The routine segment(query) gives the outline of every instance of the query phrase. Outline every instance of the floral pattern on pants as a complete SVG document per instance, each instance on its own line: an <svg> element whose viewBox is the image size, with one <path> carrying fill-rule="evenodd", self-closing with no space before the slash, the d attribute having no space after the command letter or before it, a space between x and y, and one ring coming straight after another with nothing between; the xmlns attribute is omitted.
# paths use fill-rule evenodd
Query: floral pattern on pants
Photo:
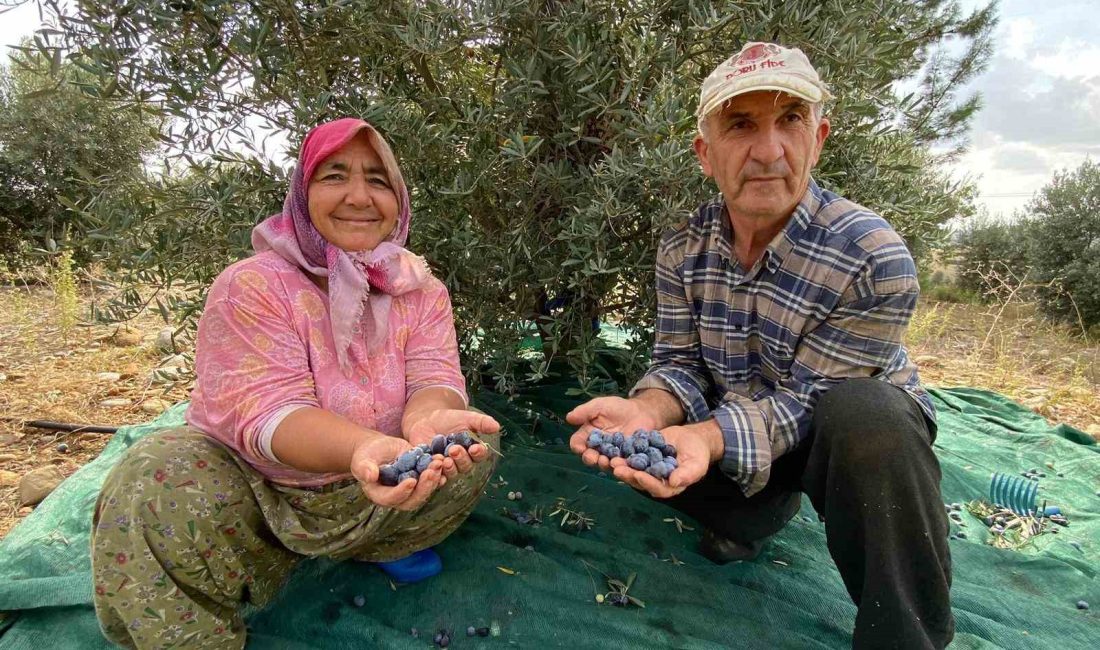
<svg viewBox="0 0 1100 650"><path fill-rule="evenodd" d="M95 609L105 636L118 644L142 648L241 648L245 642L245 629L237 610L243 601L262 606L276 594L297 562L305 556L328 556L336 559L393 560L439 543L460 526L473 509L493 471L493 461L477 464L471 472L452 479L416 512L403 512L371 504L356 481L318 491L275 485L225 447L196 429L183 427L148 436L133 445L108 476L99 497L93 522L92 553ZM495 449L500 437L483 436Z"/></svg>

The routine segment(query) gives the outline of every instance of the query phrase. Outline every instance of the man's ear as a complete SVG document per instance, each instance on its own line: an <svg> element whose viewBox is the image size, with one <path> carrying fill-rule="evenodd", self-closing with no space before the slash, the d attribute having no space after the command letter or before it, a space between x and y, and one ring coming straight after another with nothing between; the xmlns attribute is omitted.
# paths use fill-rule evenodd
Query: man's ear
<svg viewBox="0 0 1100 650"><path fill-rule="evenodd" d="M831 131L831 125L827 117L822 116L819 121L815 134L816 146L816 152L814 158L813 164L816 165L823 147L823 145Z"/></svg>
<svg viewBox="0 0 1100 650"><path fill-rule="evenodd" d="M707 155L709 150L709 145L701 134L697 134L693 142L693 146L697 157L700 163L703 173L709 177L713 177L713 172Z"/></svg>

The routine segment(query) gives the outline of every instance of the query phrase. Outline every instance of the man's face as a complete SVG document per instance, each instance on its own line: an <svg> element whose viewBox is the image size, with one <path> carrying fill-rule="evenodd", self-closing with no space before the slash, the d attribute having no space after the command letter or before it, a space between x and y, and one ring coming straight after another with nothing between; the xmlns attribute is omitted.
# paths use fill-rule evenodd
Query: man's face
<svg viewBox="0 0 1100 650"><path fill-rule="evenodd" d="M734 97L719 110L708 117L705 126L706 137L697 136L693 144L704 173L716 181L731 216L763 220L775 220L789 216L805 193L812 168L817 162L830 128L828 119L815 120L811 105L801 99L776 91L756 91Z"/></svg>

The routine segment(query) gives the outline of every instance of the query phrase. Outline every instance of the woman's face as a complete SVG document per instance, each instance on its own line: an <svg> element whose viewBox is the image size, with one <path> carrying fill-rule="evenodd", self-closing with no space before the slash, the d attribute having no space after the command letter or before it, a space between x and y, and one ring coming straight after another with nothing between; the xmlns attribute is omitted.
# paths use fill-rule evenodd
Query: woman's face
<svg viewBox="0 0 1100 650"><path fill-rule="evenodd" d="M361 251L374 249L390 235L396 225L399 208L398 200L381 160L370 144L366 134L361 133L317 166L308 184L308 206L311 222L328 242L346 251Z"/></svg>

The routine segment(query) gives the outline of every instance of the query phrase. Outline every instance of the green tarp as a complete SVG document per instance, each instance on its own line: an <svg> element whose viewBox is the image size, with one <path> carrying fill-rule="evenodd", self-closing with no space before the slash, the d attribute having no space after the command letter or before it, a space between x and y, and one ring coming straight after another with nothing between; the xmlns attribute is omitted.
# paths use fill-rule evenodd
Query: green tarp
<svg viewBox="0 0 1100 650"><path fill-rule="evenodd" d="M510 400L483 391L474 404L501 420L507 433L498 474L467 524L437 548L445 564L444 574L416 585L394 585L371 564L311 560L301 563L277 601L260 611L247 611L252 648L410 648L430 646L432 633L441 627L455 631L452 647L697 648L848 648L855 613L826 549L824 530L809 505L772 542L758 560L716 567L696 553L699 529L676 512L581 464L564 446L570 430L561 417L576 402L559 382L530 388ZM956 648L1100 648L1100 452L1087 435L1066 426L1052 427L1035 414L992 392L957 389L932 391L941 416L937 450L943 466L943 494L948 503L983 498L993 471L1013 473L1044 467L1040 498L1060 506L1072 523L1058 534L1044 534L1020 551L988 547L982 522L966 514L968 539L951 542L954 565L953 603L957 620ZM182 423L182 403L149 424L122 428L98 459L71 477L0 543L0 609L9 613L0 627L0 649L103 648L91 605L88 542L91 509L105 473L130 443L158 428ZM645 608L597 605L594 595L609 591L605 575L623 580L636 575L629 593L645 603ZM549 515L559 497L595 520L591 530L573 531ZM524 525L503 513L516 508L541 513L541 523ZM500 636L466 638L466 627L495 624ZM522 502L508 501L507 492L522 490ZM1094 604L1088 612L1074 607L1082 599ZM363 608L352 604L357 594L366 597Z"/></svg>

